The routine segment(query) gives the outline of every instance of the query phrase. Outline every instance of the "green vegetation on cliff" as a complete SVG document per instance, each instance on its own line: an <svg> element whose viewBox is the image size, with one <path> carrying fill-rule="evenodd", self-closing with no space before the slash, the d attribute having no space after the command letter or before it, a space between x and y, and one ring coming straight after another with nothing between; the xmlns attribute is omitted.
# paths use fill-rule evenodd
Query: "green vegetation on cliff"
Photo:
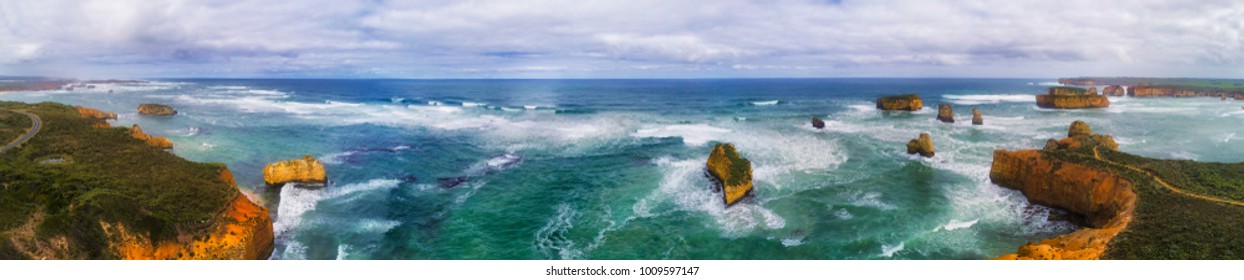
<svg viewBox="0 0 1244 280"><path fill-rule="evenodd" d="M178 234L195 233L207 230L217 216L238 194L233 186L221 180L223 165L190 162L134 138L123 128L96 128L91 126L101 120L82 118L74 107L53 103L28 104L12 102L0 102L0 108L22 110L39 116L44 124L42 130L22 147L0 154L0 259L15 259L41 257L68 259L92 259L115 258L100 223L122 224L131 232L150 234L154 242L178 238ZM0 122L8 121L0 116Z"/></svg>
<svg viewBox="0 0 1244 280"><path fill-rule="evenodd" d="M21 114L6 110L0 110L0 147L16 139L26 132L30 127L31 123L29 118Z"/></svg>
<svg viewBox="0 0 1244 280"><path fill-rule="evenodd" d="M1094 145L1085 145L1074 149L1042 151L1048 156L1109 171L1135 182L1138 201L1133 222L1113 240L1103 258L1112 259L1244 259L1244 210L1243 206L1208 200L1194 196L1211 197L1237 201L1244 200L1244 163L1206 163L1184 160L1167 160L1147 158L1103 148L1094 149ZM1152 177L1190 194L1175 193Z"/></svg>

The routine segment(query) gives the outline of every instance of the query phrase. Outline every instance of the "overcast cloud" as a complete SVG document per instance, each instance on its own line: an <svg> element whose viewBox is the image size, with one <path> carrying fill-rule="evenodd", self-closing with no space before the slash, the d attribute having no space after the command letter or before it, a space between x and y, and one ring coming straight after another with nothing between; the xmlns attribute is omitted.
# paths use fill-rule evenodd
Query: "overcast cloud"
<svg viewBox="0 0 1244 280"><path fill-rule="evenodd" d="M82 77L392 77L396 78L511 77L867 77L904 76L1046 77L1100 75L1244 77L1244 1L883 1L641 1L214 1L116 1L0 0L0 75L34 75Z"/></svg>

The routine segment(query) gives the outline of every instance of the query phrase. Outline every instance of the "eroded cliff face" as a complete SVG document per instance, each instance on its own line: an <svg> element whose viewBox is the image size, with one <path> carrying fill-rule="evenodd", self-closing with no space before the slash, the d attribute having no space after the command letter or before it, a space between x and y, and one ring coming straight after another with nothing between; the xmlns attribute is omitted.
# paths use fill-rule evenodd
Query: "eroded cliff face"
<svg viewBox="0 0 1244 280"><path fill-rule="evenodd" d="M99 119L103 120L110 119L117 120L117 114L110 112L106 112L96 109L79 106L75 106L75 107L81 116L87 118Z"/></svg>
<svg viewBox="0 0 1244 280"><path fill-rule="evenodd" d="M127 230L123 225L101 222L101 226L113 242L111 245L120 259L150 259L161 260L184 259L219 260L263 260L269 257L274 247L274 238L273 225L267 209L251 201L239 191L235 199L219 214L207 231L197 236L181 232L176 240L163 241L153 244L150 237L143 233L137 233ZM231 172L227 169L222 168L221 180L230 183L236 189Z"/></svg>
<svg viewBox="0 0 1244 280"><path fill-rule="evenodd" d="M1039 95L1036 98L1038 106L1042 108L1065 109L1092 108L1108 107L1110 103L1106 97L1102 96L1061 96Z"/></svg>
<svg viewBox="0 0 1244 280"><path fill-rule="evenodd" d="M1094 135L1086 123L1077 120L1069 128L1068 137L1058 141L1050 140L1043 150L1023 150L1017 151L995 150L989 179L999 186L1020 190L1031 202L1064 209L1084 216L1090 226L1068 234L1021 246L1016 254L1009 254L998 259L1097 259L1105 253L1110 240L1125 228L1133 219L1137 198L1133 182L1111 172L1046 155L1054 150L1078 149L1085 147L1117 149L1117 145L1109 135Z"/></svg>
<svg viewBox="0 0 1244 280"><path fill-rule="evenodd" d="M139 114L148 115L173 115L178 114L176 110L169 106L161 104L151 104L147 103L145 104L140 104L137 109Z"/></svg>
<svg viewBox="0 0 1244 280"><path fill-rule="evenodd" d="M129 129L131 136L137 139L142 140L152 146L163 149L173 149L173 144L168 138L151 136L144 133L139 125L135 124Z"/></svg>
<svg viewBox="0 0 1244 280"><path fill-rule="evenodd" d="M917 111L923 109L923 102L919 95L913 93L912 94L893 96L889 96L878 98L876 102L876 108L881 110Z"/></svg>
<svg viewBox="0 0 1244 280"><path fill-rule="evenodd" d="M1162 86L1137 85L1128 88L1128 96L1141 97L1165 96L1182 97L1191 97L1200 95L1201 93L1190 89Z"/></svg>
<svg viewBox="0 0 1244 280"><path fill-rule="evenodd" d="M732 144L724 143L715 146L706 163L706 167L708 172L718 183L723 196L724 203L728 206L733 205L746 196L753 190L752 175L752 169L750 161L740 156Z"/></svg>
<svg viewBox="0 0 1244 280"><path fill-rule="evenodd" d="M1103 95L1114 96L1124 96L1126 93L1123 87L1119 85L1109 85L1104 88L1102 92Z"/></svg>
<svg viewBox="0 0 1244 280"><path fill-rule="evenodd" d="M263 169L265 183L271 186L277 186L292 182L296 183L314 185L321 185L326 183L326 172L323 164L312 156L308 155L302 158L277 162L269 164Z"/></svg>

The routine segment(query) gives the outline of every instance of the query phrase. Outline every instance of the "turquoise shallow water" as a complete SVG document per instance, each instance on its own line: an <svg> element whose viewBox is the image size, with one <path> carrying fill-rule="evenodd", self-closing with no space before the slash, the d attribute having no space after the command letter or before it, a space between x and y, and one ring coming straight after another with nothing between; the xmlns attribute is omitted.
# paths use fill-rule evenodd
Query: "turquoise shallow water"
<svg viewBox="0 0 1244 280"><path fill-rule="evenodd" d="M0 95L3 100L54 101L119 112L115 125L141 124L146 132L172 139L178 155L194 161L225 162L233 171L242 187L276 211L277 259L982 259L1014 251L1019 245L1072 230L1071 224L1045 221L1049 209L1029 204L1019 193L994 186L987 179L993 149L1040 148L1046 139L1063 137L1071 120L1086 120L1096 132L1115 135L1123 151L1152 157L1227 162L1244 161L1240 102L1205 98L1113 99L1111 108L1088 110L1046 110L1035 108L1033 95L1045 91L1052 81L1041 79L747 79L723 80L177 80L138 85L100 85L94 90L27 92ZM703 175L703 164L714 142L733 142L754 165L755 198L725 209ZM261 169L268 162L299 157L311 153L326 162L332 185L322 189L263 187ZM890 114L872 109L875 97L916 91L926 99L925 111ZM905 141L929 131L937 148L937 157L926 159L905 154ZM181 112L175 117L139 116L133 108L147 102L170 104ZM937 103L953 103L958 123L946 124L934 120ZM970 106L981 106L986 125L970 126ZM437 178L468 178L455 188L440 188ZM827 120L824 131L809 127L811 115Z"/></svg>

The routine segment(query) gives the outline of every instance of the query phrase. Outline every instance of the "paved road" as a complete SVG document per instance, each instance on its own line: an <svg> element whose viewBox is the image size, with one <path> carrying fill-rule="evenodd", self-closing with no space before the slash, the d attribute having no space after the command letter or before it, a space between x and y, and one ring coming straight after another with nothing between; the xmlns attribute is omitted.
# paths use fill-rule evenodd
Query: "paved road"
<svg viewBox="0 0 1244 280"><path fill-rule="evenodd" d="M0 154L10 149L18 146L24 143L37 134L40 130L42 125L41 120L38 116L26 112L11 110L7 110L14 112L25 115L31 119L32 123L32 127L28 132L12 142L0 148Z"/></svg>

